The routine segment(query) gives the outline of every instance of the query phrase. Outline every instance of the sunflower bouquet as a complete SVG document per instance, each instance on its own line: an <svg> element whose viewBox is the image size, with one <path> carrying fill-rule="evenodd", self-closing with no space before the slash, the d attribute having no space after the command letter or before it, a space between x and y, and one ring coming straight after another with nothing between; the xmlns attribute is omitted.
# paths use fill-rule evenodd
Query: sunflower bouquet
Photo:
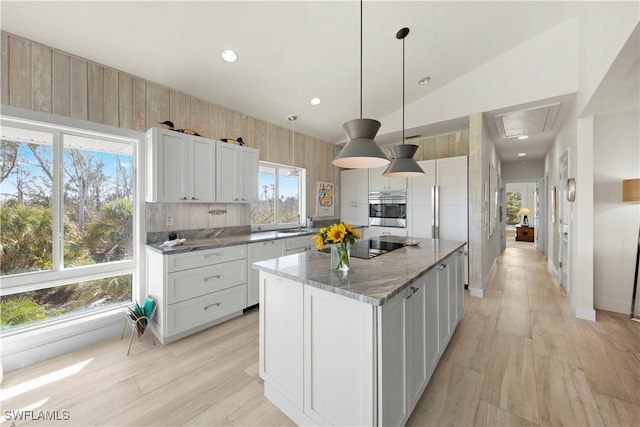
<svg viewBox="0 0 640 427"><path fill-rule="evenodd" d="M356 240L361 238L360 234L357 230L353 229L349 223L343 222L335 223L328 227L321 228L316 235L312 237L318 250L322 250L325 244L332 244L337 256L335 270L347 270L350 268L349 251L349 245L354 244Z"/></svg>

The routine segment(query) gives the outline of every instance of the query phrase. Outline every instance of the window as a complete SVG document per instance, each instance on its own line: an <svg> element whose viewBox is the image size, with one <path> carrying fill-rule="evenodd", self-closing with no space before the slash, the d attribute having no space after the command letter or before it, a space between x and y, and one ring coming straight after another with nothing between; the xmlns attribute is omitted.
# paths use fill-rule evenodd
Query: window
<svg viewBox="0 0 640 427"><path fill-rule="evenodd" d="M27 326L34 323L82 314L131 300L135 268L134 251L134 141L111 135L104 135L46 125L13 121L9 119L2 123L0 151L0 232L1 257L0 274L4 283L0 292L1 331Z"/></svg>
<svg viewBox="0 0 640 427"><path fill-rule="evenodd" d="M297 225L304 216L304 190L305 170L300 168L292 168L288 166L260 162L259 171L259 201L251 204L251 224L267 228L276 228L283 225Z"/></svg>

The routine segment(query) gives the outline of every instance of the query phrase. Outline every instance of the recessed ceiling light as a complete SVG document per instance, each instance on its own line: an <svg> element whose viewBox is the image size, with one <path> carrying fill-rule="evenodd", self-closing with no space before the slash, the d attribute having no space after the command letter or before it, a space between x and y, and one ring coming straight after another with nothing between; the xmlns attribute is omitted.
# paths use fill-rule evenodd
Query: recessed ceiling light
<svg viewBox="0 0 640 427"><path fill-rule="evenodd" d="M529 136L527 135L522 135L517 138L520 140L528 139Z"/></svg>
<svg viewBox="0 0 640 427"><path fill-rule="evenodd" d="M235 63L238 59L238 55L234 50L228 49L226 49L221 52L221 57L225 62L230 63Z"/></svg>
<svg viewBox="0 0 640 427"><path fill-rule="evenodd" d="M323 101L320 98L316 97L315 97L310 100L311 105L317 106L318 105Z"/></svg>
<svg viewBox="0 0 640 427"><path fill-rule="evenodd" d="M525 153L520 153L519 152L518 157L526 157L527 154Z"/></svg>
<svg viewBox="0 0 640 427"><path fill-rule="evenodd" d="M418 82L419 85L426 85L430 82L431 78L432 77L425 77L421 79Z"/></svg>

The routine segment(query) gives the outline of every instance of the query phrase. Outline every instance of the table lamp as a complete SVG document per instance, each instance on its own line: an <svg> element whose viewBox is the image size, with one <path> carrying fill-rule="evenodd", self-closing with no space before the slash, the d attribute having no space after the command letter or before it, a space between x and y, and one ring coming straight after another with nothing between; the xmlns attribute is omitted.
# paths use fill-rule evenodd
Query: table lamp
<svg viewBox="0 0 640 427"><path fill-rule="evenodd" d="M532 214L531 213L531 211L527 208L521 208L518 214L523 216L522 219L522 225L525 226L529 226L528 219L528 215Z"/></svg>
<svg viewBox="0 0 640 427"><path fill-rule="evenodd" d="M640 178L632 179L623 180L623 202L627 202L640 203ZM634 284L632 295L630 317L632 320L640 322L640 320L634 317L635 302L638 284L638 278L640 259L640 227L639 229L636 257Z"/></svg>

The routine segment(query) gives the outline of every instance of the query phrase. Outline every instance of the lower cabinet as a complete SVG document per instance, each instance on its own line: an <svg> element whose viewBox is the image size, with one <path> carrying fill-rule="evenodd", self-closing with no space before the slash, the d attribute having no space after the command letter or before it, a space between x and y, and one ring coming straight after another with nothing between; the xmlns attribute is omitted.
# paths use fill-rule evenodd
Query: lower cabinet
<svg viewBox="0 0 640 427"><path fill-rule="evenodd" d="M286 239L286 255L289 255L309 251L316 250L314 240L308 235L303 236L295 237Z"/></svg>
<svg viewBox="0 0 640 427"><path fill-rule="evenodd" d="M283 256L285 255L285 240L270 240L268 241L252 243L247 245L248 258L247 269L248 284L247 288L247 299L246 303L247 307L258 304L259 300L259 271L251 267L253 263Z"/></svg>
<svg viewBox="0 0 640 427"><path fill-rule="evenodd" d="M156 314L150 323L155 336L164 344L171 342L206 328L236 315L240 315L246 306L247 296L247 271L246 244L229 247L176 254L163 254L150 250L146 250L148 292L158 303Z"/></svg>
<svg viewBox="0 0 640 427"><path fill-rule="evenodd" d="M374 425L389 426L404 425L421 397L435 368L449 341L462 313L457 295L463 298L463 285L457 264L462 257L455 252L382 306L376 306L264 272L260 272L260 376L264 379L265 395L299 425Z"/></svg>

